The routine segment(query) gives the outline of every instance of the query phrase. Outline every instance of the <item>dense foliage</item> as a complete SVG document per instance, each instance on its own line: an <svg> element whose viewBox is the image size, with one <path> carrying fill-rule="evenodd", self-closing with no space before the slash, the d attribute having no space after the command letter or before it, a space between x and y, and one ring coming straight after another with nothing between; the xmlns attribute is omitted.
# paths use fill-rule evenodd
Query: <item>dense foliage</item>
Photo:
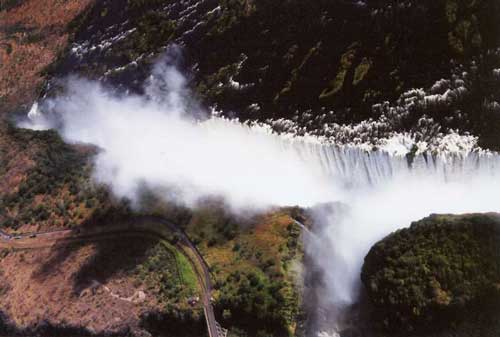
<svg viewBox="0 0 500 337"><path fill-rule="evenodd" d="M240 324L246 324L246 331L253 331L252 325L261 327L262 334L266 333L273 336L285 336L290 326L296 322L299 308L299 298L293 280L286 276L289 260L288 258L294 258L297 252L298 240L301 230L291 223L287 228L288 239L285 247L280 248L283 253L286 248L288 254L281 257L281 261L272 255L264 254L265 250L257 249L248 244L236 242L233 247L236 252L236 261L248 260L255 263L254 268L239 268L231 272L224 278L218 282L220 297L218 303L218 307L223 310L222 314L226 321L231 322L231 318L237 318ZM268 329L262 329L264 325Z"/></svg>
<svg viewBox="0 0 500 337"><path fill-rule="evenodd" d="M33 225L40 229L52 227L70 227L84 223L108 211L113 206L106 188L95 184L91 178L91 159L95 149L83 146L73 146L65 143L55 131L35 131L24 129L19 129L8 125L0 127L0 174L4 175L0 188L0 222L0 227L17 229L24 225Z"/></svg>
<svg viewBox="0 0 500 337"><path fill-rule="evenodd" d="M500 303L500 216L496 214L475 214L462 216L434 215L412 224L410 228L400 230L392 234L375 245L366 257L361 277L373 306L374 321L389 331L412 331L433 330L453 326L480 312L483 317L498 311Z"/></svg>
<svg viewBox="0 0 500 337"><path fill-rule="evenodd" d="M297 209L283 209L259 216L244 217L232 215L224 205L216 201L208 201L194 212L185 226L187 234L195 241L210 266L214 281L215 308L223 326L228 328L237 336L287 336L294 333L300 313L300 305L299 290L296 286L297 278L293 263L300 263L302 256L302 250L300 238L301 229L293 222L292 217Z"/></svg>
<svg viewBox="0 0 500 337"><path fill-rule="evenodd" d="M164 306L164 313L168 313L178 319L194 319L199 320L201 317L200 307L199 303L195 307L191 307L188 302L189 297L199 297L197 280L196 275L186 257L176 248L165 241L157 242L146 251L146 259L132 270L132 274L136 275L146 285L147 289L154 290L157 294L158 301Z"/></svg>
<svg viewBox="0 0 500 337"><path fill-rule="evenodd" d="M292 266L301 259L300 229L291 218L297 210L277 210L266 215L245 217L234 216L220 200L202 201L197 209L189 210L163 202L149 192L144 190L140 205L141 212L158 214L167 217L180 225L197 245L210 266L214 282L215 307L222 324L243 335L243 331L265 335L286 336L295 326L299 313L299 294L295 286L296 276ZM84 225L104 225L131 215L128 206L122 201L113 201L104 186L95 185L91 177L93 148L65 144L54 131L34 131L5 127L0 132L0 167L5 178L0 187L0 203L4 210L0 215L0 222L4 230L41 230ZM156 289L159 302L163 304L163 313L184 320L198 320L199 312L188 306L186 298L197 295L197 281L186 258L174 246L178 238L174 235L170 239L171 243L158 243L147 252L147 258L130 271L148 287ZM111 266L119 260L119 248L109 246L104 266Z"/></svg>

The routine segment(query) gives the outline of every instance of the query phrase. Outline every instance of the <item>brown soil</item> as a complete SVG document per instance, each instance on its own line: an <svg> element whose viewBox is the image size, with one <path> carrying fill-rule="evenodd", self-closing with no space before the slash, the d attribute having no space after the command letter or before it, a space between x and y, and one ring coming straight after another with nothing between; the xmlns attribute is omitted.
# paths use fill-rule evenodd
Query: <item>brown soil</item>
<svg viewBox="0 0 500 337"><path fill-rule="evenodd" d="M24 0L17 6L0 12L0 114L14 110L19 107L28 108L36 97L43 80L42 71L55 60L58 54L67 46L69 35L67 31L67 25L86 9L93 0Z"/></svg>
<svg viewBox="0 0 500 337"><path fill-rule="evenodd" d="M153 244L153 240L122 238L118 244L109 240L95 243L65 244L43 249L10 251L0 260L0 308L19 329L34 326L44 320L56 326L65 326L84 327L93 333L115 333L129 329L136 334L140 335L139 323L141 314L161 309L156 297L156 290L145 285L130 272L137 263L144 259L147 248Z"/></svg>

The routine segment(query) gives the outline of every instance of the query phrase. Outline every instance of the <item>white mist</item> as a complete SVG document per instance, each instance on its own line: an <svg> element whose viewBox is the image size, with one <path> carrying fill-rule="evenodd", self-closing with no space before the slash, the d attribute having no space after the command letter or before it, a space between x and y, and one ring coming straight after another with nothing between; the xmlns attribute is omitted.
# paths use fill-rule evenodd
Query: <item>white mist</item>
<svg viewBox="0 0 500 337"><path fill-rule="evenodd" d="M318 139L293 137L275 134L263 126L250 126L219 118L195 119L191 116L202 116L203 112L189 95L184 77L173 67L163 62L155 68L143 96L115 94L96 83L74 78L68 80L65 95L45 102L41 108L44 113L30 112L31 121L23 123L24 127L39 128L56 127L66 141L92 143L101 149L95 161L95 178L110 185L115 194L137 201L139 191L144 185L154 189L167 199L190 205L202 196L219 195L224 196L234 209L267 207L271 205L290 205L311 206L317 203L339 201L348 206L348 211L340 217L334 214L321 214L326 225L317 232L314 244L306 247L326 272L326 289L322 289L322 306L342 308L356 301L359 289L359 272L365 255L374 243L389 233L431 213L451 213L499 211L498 196L500 189L500 159L495 155L472 153L445 155L426 162L424 155L416 158L415 169L409 169L406 158L382 152L369 153L353 147L322 144Z"/></svg>

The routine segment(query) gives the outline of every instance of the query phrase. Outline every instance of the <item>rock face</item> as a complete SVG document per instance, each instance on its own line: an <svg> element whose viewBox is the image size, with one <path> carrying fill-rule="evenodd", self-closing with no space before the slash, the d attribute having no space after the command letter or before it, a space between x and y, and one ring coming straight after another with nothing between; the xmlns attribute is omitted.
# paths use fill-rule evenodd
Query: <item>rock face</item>
<svg viewBox="0 0 500 337"><path fill-rule="evenodd" d="M384 331L399 333L433 333L453 330L457 336L468 335L463 329L477 329L472 335L477 336L480 328L482 336L498 336L498 326L492 327L493 318L500 308L500 214L471 214L458 216L452 215L433 215L413 223L409 228L400 230L390 235L375 245L366 256L361 277L373 306L372 315L373 322Z"/></svg>

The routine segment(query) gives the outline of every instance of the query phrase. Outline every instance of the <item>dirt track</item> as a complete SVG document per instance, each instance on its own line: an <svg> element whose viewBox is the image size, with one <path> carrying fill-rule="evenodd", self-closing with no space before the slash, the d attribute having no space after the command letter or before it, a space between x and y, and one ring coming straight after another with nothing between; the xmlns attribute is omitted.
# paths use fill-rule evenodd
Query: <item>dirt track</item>
<svg viewBox="0 0 500 337"><path fill-rule="evenodd" d="M104 240L116 238L118 236L149 236L157 238L166 239L173 233L176 233L180 239L175 246L187 257L196 272L202 293L202 299L209 337L219 337L225 334L224 330L217 324L211 301L212 285L208 266L199 252L185 234L174 224L163 218L156 217L142 216L134 219L125 224L94 227L85 230L79 229L75 230L69 229L13 235L0 231L0 248L21 249L37 249L50 247L66 243Z"/></svg>

